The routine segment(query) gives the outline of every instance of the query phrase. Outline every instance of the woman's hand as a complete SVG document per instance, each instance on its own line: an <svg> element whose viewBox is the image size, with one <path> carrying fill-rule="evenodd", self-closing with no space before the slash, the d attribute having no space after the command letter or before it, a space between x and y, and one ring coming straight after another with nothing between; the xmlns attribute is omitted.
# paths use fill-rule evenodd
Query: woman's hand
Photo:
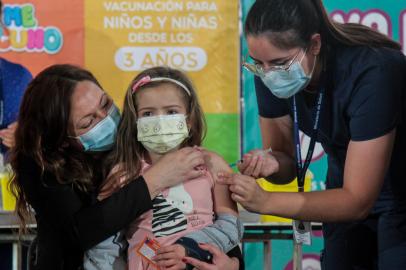
<svg viewBox="0 0 406 270"><path fill-rule="evenodd" d="M267 177L279 171L279 163L275 157L272 154L271 150L252 150L244 155L241 162L238 163L237 166L239 170L242 174L256 178L263 177Z"/></svg>
<svg viewBox="0 0 406 270"><path fill-rule="evenodd" d="M197 168L204 164L204 155L199 148L186 147L177 151L166 154L161 158L143 174L143 176L148 186L150 192L151 198L153 198L160 193L162 189L176 185L188 179L196 178L204 174L204 171Z"/></svg>
<svg viewBox="0 0 406 270"><path fill-rule="evenodd" d="M181 270L186 268L186 264L182 261L182 259L186 254L185 249L182 245L176 244L170 246L162 247L157 251L157 255L152 259L157 263L158 266L168 270Z"/></svg>
<svg viewBox="0 0 406 270"><path fill-rule="evenodd" d="M213 263L209 264L198 260L194 258L188 257L183 258L183 262L193 265L196 269L203 270L239 270L239 262L237 258L231 258L217 248L211 245L205 244L199 244L200 248L209 251L213 256Z"/></svg>
<svg viewBox="0 0 406 270"><path fill-rule="evenodd" d="M7 147L10 148L14 147L15 143L15 136L14 136L16 128L17 128L17 122L13 122L15 123L10 124L7 128L0 130L0 135L1 143Z"/></svg>
<svg viewBox="0 0 406 270"><path fill-rule="evenodd" d="M262 189L259 185L255 179L249 176L239 174L219 173L218 176L218 182L221 184L225 184L229 185L229 190L232 192L231 197L233 200L239 203L246 209L251 212L263 213L262 208L266 202L267 196L267 192Z"/></svg>

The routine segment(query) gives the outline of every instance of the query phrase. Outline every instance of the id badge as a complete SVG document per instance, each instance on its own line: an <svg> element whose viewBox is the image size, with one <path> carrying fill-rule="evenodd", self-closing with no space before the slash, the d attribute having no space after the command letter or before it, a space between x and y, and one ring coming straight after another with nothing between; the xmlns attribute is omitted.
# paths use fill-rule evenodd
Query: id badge
<svg viewBox="0 0 406 270"><path fill-rule="evenodd" d="M157 251L160 247L159 243L155 240L148 237L145 237L144 241L140 244L136 251L138 254L148 261L148 263L149 263L158 268L155 261L152 260L153 257L156 256Z"/></svg>
<svg viewBox="0 0 406 270"><path fill-rule="evenodd" d="M293 229L295 242L298 244L309 245L311 245L311 223L302 221L294 220L293 223Z"/></svg>

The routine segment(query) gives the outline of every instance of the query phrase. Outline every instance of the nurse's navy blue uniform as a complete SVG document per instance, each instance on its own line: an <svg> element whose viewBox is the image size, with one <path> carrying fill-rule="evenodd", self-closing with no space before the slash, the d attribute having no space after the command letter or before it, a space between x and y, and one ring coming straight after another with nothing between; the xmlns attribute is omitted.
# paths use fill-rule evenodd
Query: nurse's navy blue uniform
<svg viewBox="0 0 406 270"><path fill-rule="evenodd" d="M379 269L406 269L406 128L406 57L399 51L383 48L353 47L335 47L329 54L326 69L326 88L317 141L321 143L328 156L328 171L326 179L326 189L342 188L347 148L350 141L365 141L380 137L396 128L396 137L390 165L385 177L384 184L377 200L367 219L359 222L335 223L323 223L323 229L325 248L322 260L322 269L375 269L379 263ZM260 78L255 78L255 83L260 117L273 118L289 115L293 118L292 105L292 98L287 100L276 98L262 82ZM310 136L314 119L313 114L317 93L312 94L302 90L296 97L299 127L303 132Z"/></svg>

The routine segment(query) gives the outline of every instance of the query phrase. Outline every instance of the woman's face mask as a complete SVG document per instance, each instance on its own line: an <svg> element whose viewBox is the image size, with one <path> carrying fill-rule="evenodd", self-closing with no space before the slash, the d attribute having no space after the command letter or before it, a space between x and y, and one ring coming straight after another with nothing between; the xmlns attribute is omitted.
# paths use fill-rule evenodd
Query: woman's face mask
<svg viewBox="0 0 406 270"><path fill-rule="evenodd" d="M186 121L186 116L183 114L175 114L171 115L162 115L143 117L138 119L137 124L138 133L137 138L147 150L159 154L164 154L176 148L188 137L189 133Z"/></svg>
<svg viewBox="0 0 406 270"><path fill-rule="evenodd" d="M260 76L263 82L276 97L286 99L291 97L307 86L311 79L316 63L316 56L315 58L312 70L310 74L307 76L301 64L303 59L306 54L305 50L302 57L299 61L295 60L288 69L272 70L268 71Z"/></svg>
<svg viewBox="0 0 406 270"><path fill-rule="evenodd" d="M111 149L115 141L117 132L117 128L120 121L120 114L118 109L113 103L108 112L107 116L98 123L91 129L84 134L76 137L82 145L85 151L95 151L93 152L102 151L106 151Z"/></svg>

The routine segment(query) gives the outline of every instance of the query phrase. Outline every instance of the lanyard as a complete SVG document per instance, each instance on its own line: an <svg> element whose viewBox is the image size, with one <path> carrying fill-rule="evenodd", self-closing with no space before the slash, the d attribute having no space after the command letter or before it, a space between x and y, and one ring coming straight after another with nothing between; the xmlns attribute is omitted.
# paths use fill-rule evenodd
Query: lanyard
<svg viewBox="0 0 406 270"><path fill-rule="evenodd" d="M320 114L325 90L323 86L319 92L317 100L314 123L313 126L309 148L304 162L302 165L301 150L299 134L299 126L297 113L296 94L293 98L293 107L294 129L294 138L295 148L296 164L298 187L298 191L303 193L304 189L305 178L306 172L310 164L314 149L318 132L320 120Z"/></svg>

